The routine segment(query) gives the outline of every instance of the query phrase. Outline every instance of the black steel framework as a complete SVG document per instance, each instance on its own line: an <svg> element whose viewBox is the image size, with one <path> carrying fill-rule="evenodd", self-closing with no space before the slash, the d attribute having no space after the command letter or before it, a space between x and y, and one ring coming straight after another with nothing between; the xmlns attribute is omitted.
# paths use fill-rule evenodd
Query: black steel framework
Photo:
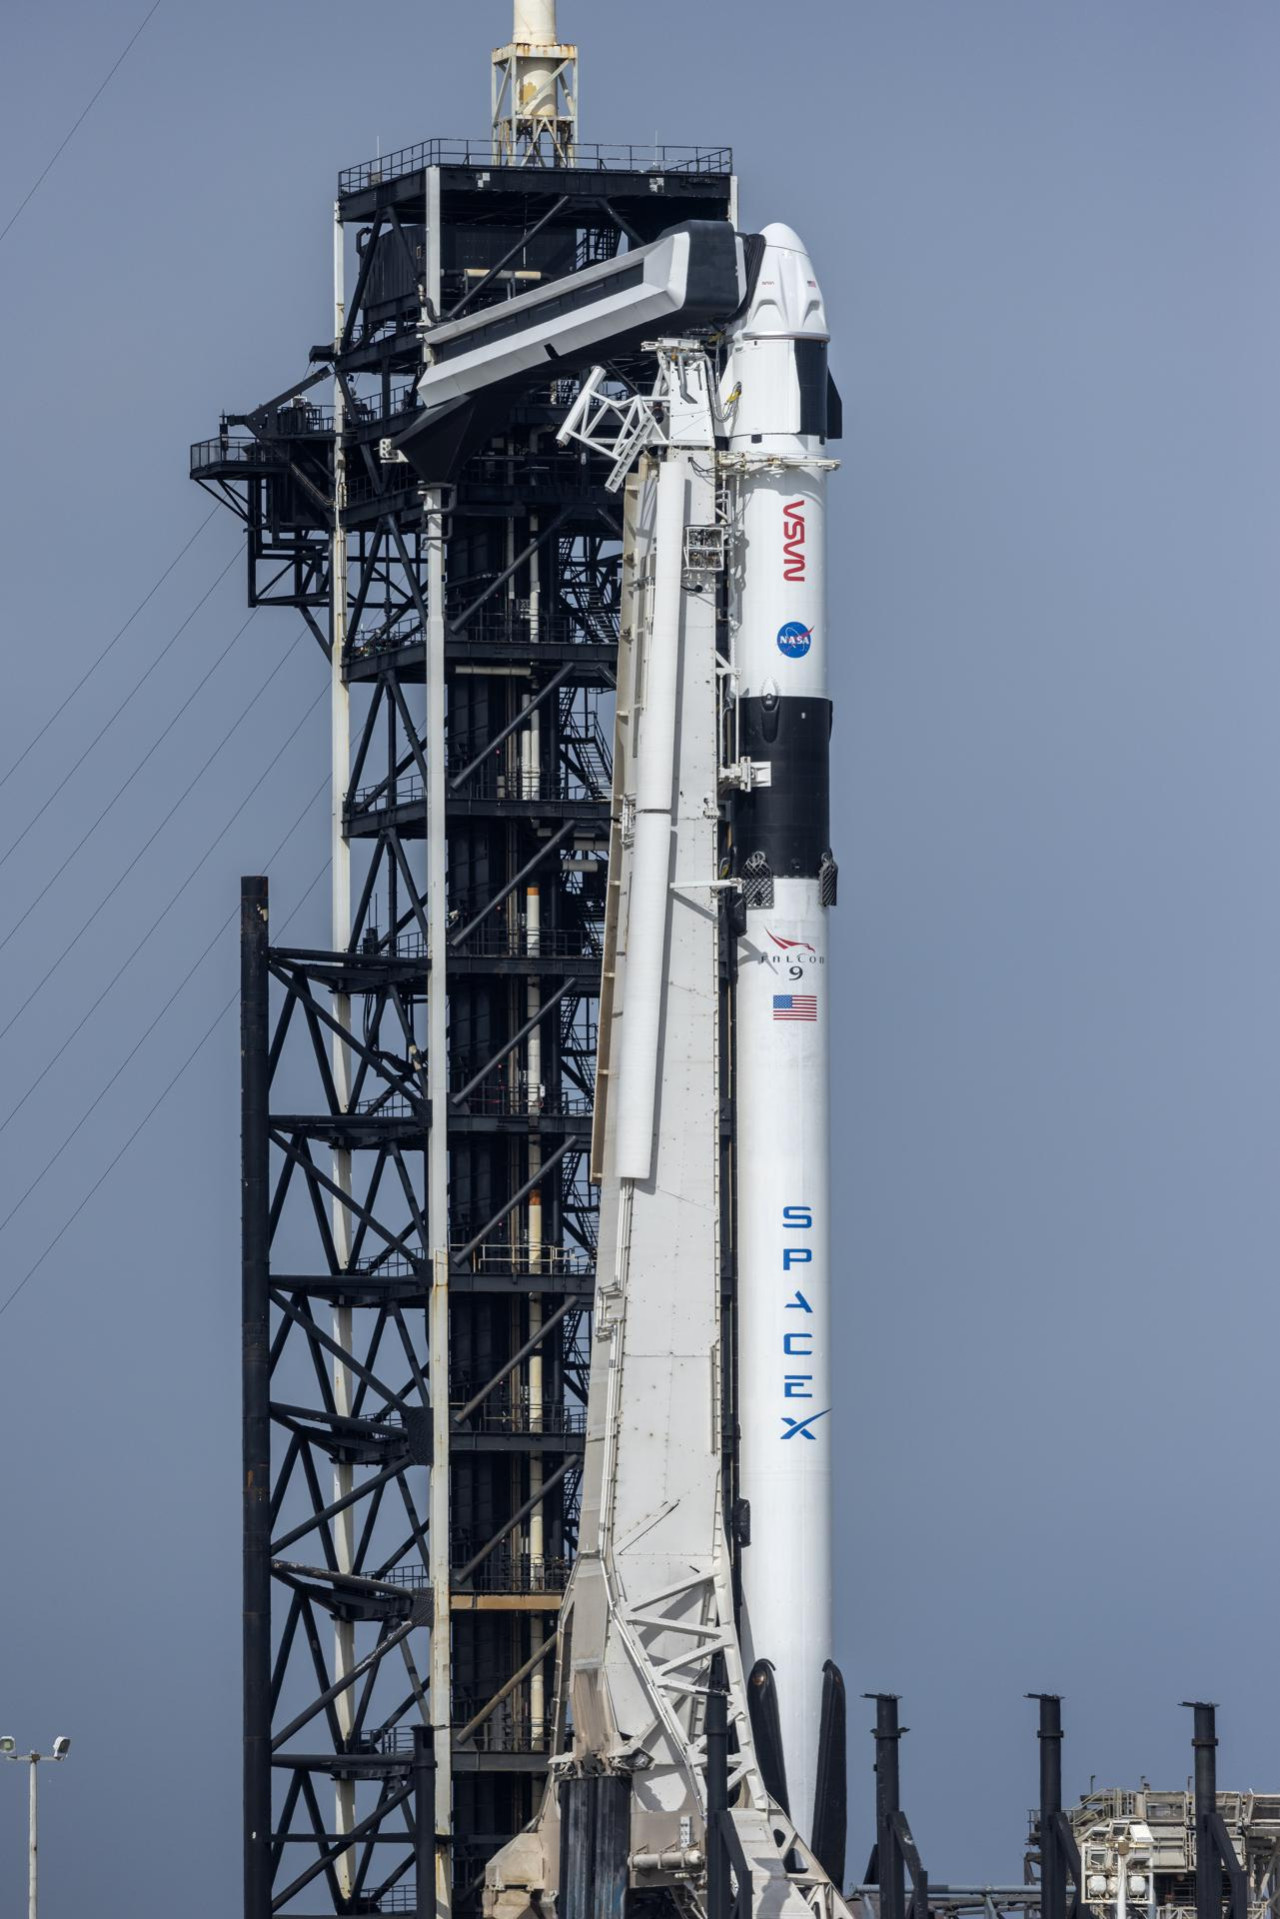
<svg viewBox="0 0 1280 1919"><path fill-rule="evenodd" d="M1193 1738L1196 1846L1195 1855L1195 1884L1197 1919L1222 1919L1224 1909L1228 1919L1247 1919L1249 1904L1247 1879L1219 1809L1216 1774L1216 1706L1208 1702L1186 1701L1193 1714Z"/></svg>
<svg viewBox="0 0 1280 1919"><path fill-rule="evenodd" d="M867 1883L879 1886L879 1919L908 1919L929 1919L929 1883L901 1800L899 1743L906 1729L900 1727L897 1694L864 1695L876 1703L875 1752L875 1845L866 1875ZM906 1875L912 1880L910 1902L906 1895Z"/></svg>
<svg viewBox="0 0 1280 1919"><path fill-rule="evenodd" d="M725 149L580 149L573 168L495 167L488 149L435 141L342 174L337 211L354 275L336 333L297 383L192 448L191 475L244 521L249 602L296 608L316 637L352 726L340 839L350 855L350 912L330 951L270 946L264 881L246 881L243 901L245 1650L245 1915L473 1910L485 1861L534 1811L546 1766L556 1613L575 1548L596 1212L587 1174L611 771L609 706L618 633L620 521L596 464L553 443L572 385L532 391L459 458L436 495L382 448L412 417L424 322L455 317L653 238L679 220L729 217L732 161ZM428 1628L442 1596L432 1587L431 1480L447 1380L449 1728L433 1728ZM432 742L423 721L433 617L443 621L444 739ZM436 750L444 753L446 874L428 872L428 796ZM428 1154L436 1127L448 1140L448 1232L428 1220ZM430 993L447 998L447 1073L431 1075L427 1034ZM433 1356L428 1330L433 1293L447 1279L448 1353ZM444 948L433 952L430 885L448 887ZM442 542L442 605L432 605L432 510ZM450 1791L439 1794L431 1767L446 1754ZM433 1272L432 1248L445 1245L448 1275Z"/></svg>

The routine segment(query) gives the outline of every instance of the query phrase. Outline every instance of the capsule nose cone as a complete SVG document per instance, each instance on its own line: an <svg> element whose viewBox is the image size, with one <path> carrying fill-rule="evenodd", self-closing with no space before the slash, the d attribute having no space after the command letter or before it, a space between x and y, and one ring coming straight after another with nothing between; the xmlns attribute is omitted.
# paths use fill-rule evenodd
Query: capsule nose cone
<svg viewBox="0 0 1280 1919"><path fill-rule="evenodd" d="M768 246L807 255L807 250L799 235L788 224L775 222L767 224L761 231L761 236Z"/></svg>
<svg viewBox="0 0 1280 1919"><path fill-rule="evenodd" d="M762 230L764 251L751 300L740 329L743 338L806 338L826 340L829 336L822 296L807 249L793 229L783 223L771 223Z"/></svg>

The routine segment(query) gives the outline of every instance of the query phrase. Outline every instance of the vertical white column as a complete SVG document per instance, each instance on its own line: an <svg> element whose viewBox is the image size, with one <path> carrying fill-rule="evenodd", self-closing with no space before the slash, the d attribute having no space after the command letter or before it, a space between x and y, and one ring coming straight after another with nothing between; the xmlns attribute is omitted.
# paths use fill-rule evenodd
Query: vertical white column
<svg viewBox="0 0 1280 1919"><path fill-rule="evenodd" d="M526 1107L531 1114L541 1111L543 1075L541 1026L533 1026L526 1045ZM543 1213L541 1189L536 1184L529 1194L527 1219L528 1261L531 1274L540 1273L543 1263ZM526 795L535 797L541 772L540 715L535 708L522 739ZM528 1422L531 1435L543 1431L543 1354L540 1346L534 1348L528 1363ZM529 1693L530 1732L533 1749L539 1750L546 1729L545 1672L540 1664L531 1675ZM545 1515L541 1504L533 1505L527 1533L532 1583L536 1587L539 1573L545 1569ZM527 949L531 957L541 954L540 889L528 887L526 905ZM530 1455L529 1496L536 1499L541 1492L544 1477L541 1457ZM535 1018L541 1007L541 982L531 976L527 991L527 1018ZM541 1294L529 1294L529 1337L538 1333L542 1318ZM530 1134L528 1174L532 1178L541 1171L540 1138ZM536 1651L542 1640L542 1618L535 1612L530 1612L531 1652Z"/></svg>
<svg viewBox="0 0 1280 1919"><path fill-rule="evenodd" d="M540 638L540 547L534 546L529 562L529 638L531 649L538 645ZM540 529L540 521L536 512L529 515L529 536L531 541L536 540ZM537 453L537 432L530 434L530 454Z"/></svg>
<svg viewBox="0 0 1280 1919"><path fill-rule="evenodd" d="M429 1370L432 1397L433 1455L429 1485L429 1566L433 1599L429 1691L436 1763L436 1832L449 1833L452 1816L451 1763L451 1671L449 1330L447 1002L447 845L445 815L445 568L443 491L436 487L425 494L428 622L425 655L425 729L427 764L427 917L428 923L427 1072L431 1114L427 1163L427 1217L431 1248L432 1281L428 1314ZM440 173L434 166L426 172L426 295L439 313L441 291ZM450 1850L436 1846L436 1919L447 1919L451 1907Z"/></svg>
<svg viewBox="0 0 1280 1919"><path fill-rule="evenodd" d="M330 559L331 800L331 946L336 952L347 948L351 929L351 852L344 828L344 812L350 768L350 702L343 671L348 621L347 547L343 515L346 503L346 476L343 440L345 397L335 374L333 394L334 418L334 512ZM335 204L333 238L334 342L339 348L345 326L345 269L344 232L339 207ZM351 1080L351 1051L336 1032L332 1037L332 1068L340 1109L348 1109ZM331 1211L333 1235L340 1268L345 1269L351 1256L351 1215L339 1194L334 1195ZM350 1507L336 1517L333 1528L338 1571L351 1571L354 1560L354 1517ZM344 1676L355 1662L355 1632L352 1623L335 1623L335 1679ZM347 1832L355 1822L355 1781L341 1780L336 1785L336 1832ZM352 1373L336 1355L332 1373L337 1414L349 1414L352 1401ZM352 1309L340 1306L333 1313L333 1338L343 1352L349 1352L353 1334ZM351 1154L342 1148L332 1154L332 1179L342 1195L351 1193ZM354 1721L354 1687L340 1693L334 1707L343 1738L349 1737ZM355 1855L349 1852L340 1856L336 1869L341 1891L348 1897L354 1887ZM333 1474L334 1498L344 1498L355 1485L352 1465L337 1464ZM350 1025L350 996L336 992L331 1000L334 1018L344 1030Z"/></svg>
<svg viewBox="0 0 1280 1919"><path fill-rule="evenodd" d="M628 1094L617 1121L616 1169L622 1179L648 1180L652 1166L669 893L680 653L683 557L688 455L673 449L664 461L658 478L655 520L652 618L641 693L636 766L636 815L626 959L627 1014L621 1032L619 1077Z"/></svg>
<svg viewBox="0 0 1280 1919"><path fill-rule="evenodd" d="M38 1756L33 1752L29 1758L29 1830L28 1853L28 1899L29 1919L38 1919L38 1842L37 1789Z"/></svg>

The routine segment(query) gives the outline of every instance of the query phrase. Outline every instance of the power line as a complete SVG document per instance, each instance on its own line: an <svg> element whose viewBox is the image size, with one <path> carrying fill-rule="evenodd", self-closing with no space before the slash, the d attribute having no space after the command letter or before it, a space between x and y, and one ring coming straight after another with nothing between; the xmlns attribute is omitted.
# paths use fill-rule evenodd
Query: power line
<svg viewBox="0 0 1280 1919"><path fill-rule="evenodd" d="M172 1091L239 998L238 988L206 1029L203 1035L100 1175L26 1273L0 1305L0 1315L6 1312L98 1191ZM65 1150L195 972L239 913L239 907L223 924L142 1037L37 1178L0 1223L2 1231ZM283 934L327 872L329 863L327 859L279 929ZM301 815L286 840L302 821Z"/></svg>
<svg viewBox="0 0 1280 1919"><path fill-rule="evenodd" d="M100 729L83 753L79 755L79 764L83 764L107 732L161 663L221 582L239 557L238 552L233 554L212 583L187 615L161 651L144 671L126 696ZM23 829L0 858L0 868L4 865L12 854L22 843L43 815L43 805ZM175 721L185 709L185 704L175 716ZM215 667L225 655L224 652L215 663ZM239 632L234 639L239 639ZM47 798L44 804L49 804ZM254 617L252 612L249 617ZM243 626L240 631L245 631ZM229 647L225 650L229 653ZM201 689L196 687L197 692Z"/></svg>
<svg viewBox="0 0 1280 1919"><path fill-rule="evenodd" d="M0 243L4 240L84 121L122 64L163 1L155 1L88 102L0 233Z"/></svg>
<svg viewBox="0 0 1280 1919"><path fill-rule="evenodd" d="M1 1135L72 1044L125 972L149 942L272 771L328 690L324 687L229 818L145 933L50 1059L45 1064L0 1124ZM113 888L79 930L73 940L0 1033L1 1039L35 998L114 893ZM308 801L304 813L309 810L329 782L328 775Z"/></svg>
<svg viewBox="0 0 1280 1919"><path fill-rule="evenodd" d="M34 899L0 942L0 952L4 949L41 902L75 858L79 852L106 818L168 735L220 665L226 660L256 615L256 608L248 617L220 655L214 661L206 673L146 752L96 818L83 834L71 851ZM228 734L215 750L210 759L220 750ZM282 660L275 670L279 670ZM182 800L187 796L183 793ZM201 774L206 769L202 767ZM234 725L231 731L236 730ZM187 792L191 790L189 785Z"/></svg>
<svg viewBox="0 0 1280 1919"><path fill-rule="evenodd" d="M211 521L219 509L216 503L207 515L117 632L112 637L8 769L0 778L0 790L4 787L12 775L21 766L76 695L113 649Z"/></svg>
<svg viewBox="0 0 1280 1919"><path fill-rule="evenodd" d="M44 974L23 1003L0 1029L0 1041L37 997L157 839L281 670L304 636L299 635L292 646L283 654L258 690L252 696L173 805L166 812L152 833ZM322 688L264 772L223 829L223 834L229 828L323 697L328 688ZM208 858L221 838L220 833L165 908L166 914Z"/></svg>

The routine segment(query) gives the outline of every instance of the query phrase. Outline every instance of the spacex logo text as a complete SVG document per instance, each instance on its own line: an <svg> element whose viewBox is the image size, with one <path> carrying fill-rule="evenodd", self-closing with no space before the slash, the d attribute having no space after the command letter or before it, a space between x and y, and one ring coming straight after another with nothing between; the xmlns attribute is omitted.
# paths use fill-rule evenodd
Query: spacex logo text
<svg viewBox="0 0 1280 1919"><path fill-rule="evenodd" d="M814 1358L815 1341L822 1338L823 1329L805 1323L814 1319L814 1309L798 1281L805 1267L813 1263L813 1251L809 1244L789 1238L782 1247L782 1272L791 1296L784 1301L784 1312L801 1316L788 1323L782 1335L782 1397L786 1400L813 1400L814 1373L803 1369L804 1362ZM780 1438L785 1442L798 1438L813 1443L818 1437L811 1429L830 1409L801 1415L782 1414L783 1430ZM814 1223L812 1209L806 1205L783 1205L782 1210L783 1234L810 1234Z"/></svg>
<svg viewBox="0 0 1280 1919"><path fill-rule="evenodd" d="M805 503L801 498L783 505L784 564L783 577L787 582L803 582L807 578L805 544L806 533L805 514Z"/></svg>

